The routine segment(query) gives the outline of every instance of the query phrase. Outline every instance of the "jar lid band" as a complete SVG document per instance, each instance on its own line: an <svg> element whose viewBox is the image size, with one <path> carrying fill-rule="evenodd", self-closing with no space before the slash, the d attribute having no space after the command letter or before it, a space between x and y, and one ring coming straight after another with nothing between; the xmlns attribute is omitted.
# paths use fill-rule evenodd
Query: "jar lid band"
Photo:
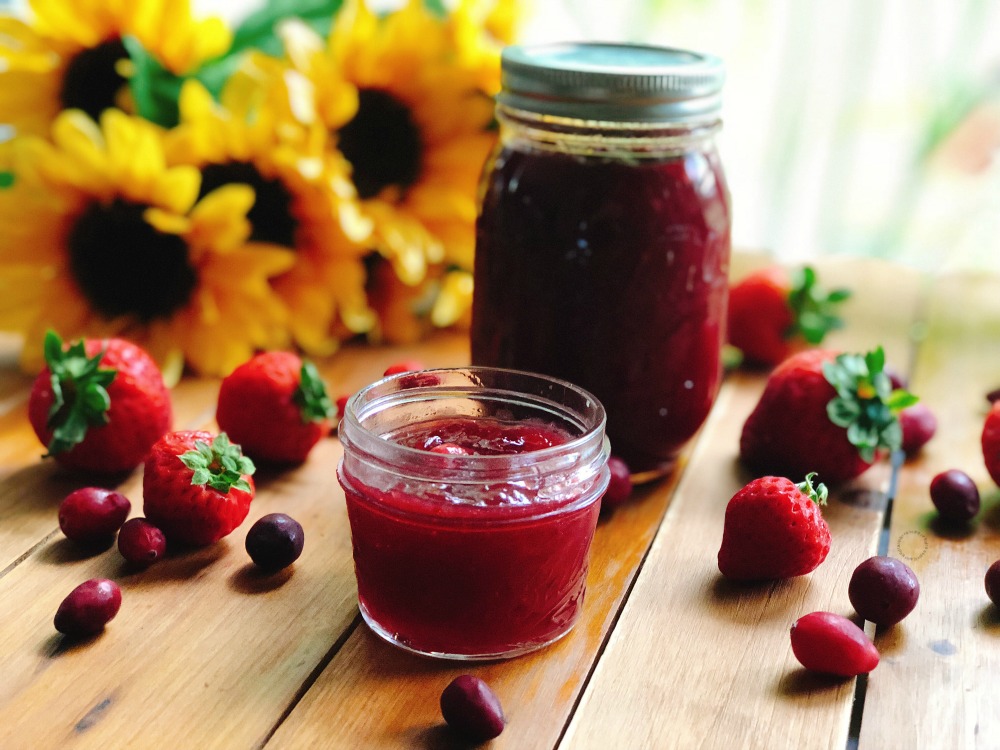
<svg viewBox="0 0 1000 750"><path fill-rule="evenodd" d="M721 90L725 75L722 60L714 56L678 49L644 45L588 42L506 47L501 54L502 88L497 101L504 106L545 115L612 122L683 121L717 116L721 107Z"/></svg>

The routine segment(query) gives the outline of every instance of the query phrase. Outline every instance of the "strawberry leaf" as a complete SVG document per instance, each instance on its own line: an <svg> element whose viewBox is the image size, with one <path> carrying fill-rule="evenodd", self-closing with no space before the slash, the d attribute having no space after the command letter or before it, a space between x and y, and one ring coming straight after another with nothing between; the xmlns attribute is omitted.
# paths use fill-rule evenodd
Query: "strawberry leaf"
<svg viewBox="0 0 1000 750"><path fill-rule="evenodd" d="M806 476L803 482L796 485L803 494L819 505L826 505L828 497L828 488L822 483L818 483L814 486L811 481L817 476L816 472L809 472Z"/></svg>
<svg viewBox="0 0 1000 750"><path fill-rule="evenodd" d="M899 412L920 399L903 389L892 390L888 376L884 373L885 355L881 346L865 354L841 354L833 361L824 362L823 375L836 392L836 396L827 403L827 413L831 422L846 429L848 440L858 448L859 454L865 461L872 462L879 449L898 450L902 442L902 433L898 419Z"/></svg>
<svg viewBox="0 0 1000 750"><path fill-rule="evenodd" d="M99 367L105 352L104 348L93 357L87 357L84 340L79 340L64 348L62 339L52 330L46 333L43 350L50 373L50 383L53 399L47 417L47 427L53 433L48 447L47 457L69 450L83 441L90 427L107 424L111 400L107 390L117 375L117 370Z"/></svg>
<svg viewBox="0 0 1000 750"><path fill-rule="evenodd" d="M299 408L303 423L316 422L326 419L333 419L336 415L336 409L328 394L324 383L316 367L312 362L305 360L302 364L300 372L300 383L293 395L293 401Z"/></svg>
<svg viewBox="0 0 1000 750"><path fill-rule="evenodd" d="M250 483L243 477L252 475L255 471L255 466L249 458L242 455L241 446L231 443L226 433L221 433L209 444L203 441L195 441L195 448L178 456L179 460L193 472L190 484L210 487L225 495L233 488L247 492L251 490Z"/></svg>
<svg viewBox="0 0 1000 750"><path fill-rule="evenodd" d="M800 270L794 279L787 301L793 316L793 323L785 334L786 339L800 336L808 343L814 345L820 344L829 332L843 327L843 321L836 313L836 307L851 296L851 290L840 288L827 293L818 285L816 273L812 267L806 266Z"/></svg>

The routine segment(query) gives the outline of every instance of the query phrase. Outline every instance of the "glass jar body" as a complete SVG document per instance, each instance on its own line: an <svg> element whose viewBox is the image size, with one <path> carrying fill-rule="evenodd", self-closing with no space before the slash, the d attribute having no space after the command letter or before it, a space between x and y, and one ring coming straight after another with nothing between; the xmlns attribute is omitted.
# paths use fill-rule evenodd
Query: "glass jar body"
<svg viewBox="0 0 1000 750"><path fill-rule="evenodd" d="M668 471L680 449L705 420L721 383L721 349L724 342L730 248L730 204L723 169L713 142L717 119L693 123L594 123L507 110L500 106L501 140L484 174L482 207L477 221L475 281L472 330L472 359L475 364L532 370L566 379L594 393L606 407L612 452L626 460L638 480Z"/></svg>
<svg viewBox="0 0 1000 750"><path fill-rule="evenodd" d="M377 634L403 648L430 656L463 659L487 659L509 657L544 646L571 630L583 603L590 548L608 475L603 410L593 397L570 384L535 375L482 368L406 373L377 383L352 398L340 428L345 451L337 476L345 491L362 616ZM566 433L568 441L555 446L500 455L461 455L433 453L394 442L392 435L434 435L458 420L472 420L481 425L501 424L527 441L550 426Z"/></svg>

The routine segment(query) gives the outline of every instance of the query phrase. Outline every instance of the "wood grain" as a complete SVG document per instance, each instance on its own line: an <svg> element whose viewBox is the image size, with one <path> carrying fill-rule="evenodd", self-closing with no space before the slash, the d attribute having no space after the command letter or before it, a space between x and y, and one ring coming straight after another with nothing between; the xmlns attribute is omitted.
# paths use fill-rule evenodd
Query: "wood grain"
<svg viewBox="0 0 1000 750"><path fill-rule="evenodd" d="M735 586L719 576L715 560L721 538L723 513L728 500L750 477L737 466L738 439L744 420L755 405L765 377L740 374L721 395L618 622L559 748L671 747L778 747L843 748L846 744L854 681L829 681L804 672L788 647L788 628L795 619L816 609L850 614L845 581L856 564L874 553L882 521L880 493L889 475L884 464L837 492L824 512L834 539L828 560L810 576L758 586ZM890 361L905 361L909 350L909 328L919 296L919 278L879 264L829 264L820 269L825 283L851 286L859 291L847 310L848 325L830 345L862 351L882 342ZM890 288L888 298L875 293Z"/></svg>
<svg viewBox="0 0 1000 750"><path fill-rule="evenodd" d="M938 416L938 432L919 457L905 465L892 511L888 554L909 564L921 582L921 595L914 612L900 624L876 636L884 659L870 678L861 731L861 748L967 747L992 748L1000 746L1000 706L996 698L997 676L1000 672L1000 612L986 597L983 579L987 567L1000 557L1000 492L985 470L980 441L987 403L983 395L1000 384L1000 286L996 277L952 276L935 280L926 321L926 335L916 359L912 388ZM942 525L929 498L929 482L939 472L954 468L965 471L978 483L985 506L976 520L967 526Z"/></svg>

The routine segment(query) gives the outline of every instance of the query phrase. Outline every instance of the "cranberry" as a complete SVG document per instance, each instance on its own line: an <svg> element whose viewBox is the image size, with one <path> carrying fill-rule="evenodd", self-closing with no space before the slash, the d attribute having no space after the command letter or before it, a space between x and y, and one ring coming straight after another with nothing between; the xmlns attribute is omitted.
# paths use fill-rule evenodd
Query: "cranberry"
<svg viewBox="0 0 1000 750"><path fill-rule="evenodd" d="M964 523L970 520L980 511L980 494L974 481L965 473L955 468L935 475L930 484L930 497L938 511L941 519L948 522Z"/></svg>
<svg viewBox="0 0 1000 750"><path fill-rule="evenodd" d="M419 371L425 369L424 365L420 361L411 359L398 362L391 365L383 372L383 377L402 373Z"/></svg>
<svg viewBox="0 0 1000 750"><path fill-rule="evenodd" d="M123 557L129 562L137 565L148 566L163 556L166 550L166 538L161 530L143 518L134 518L129 520L121 527L118 538L118 548Z"/></svg>
<svg viewBox="0 0 1000 750"><path fill-rule="evenodd" d="M848 589L849 598L859 615L879 626L888 627L904 619L916 606L920 589L919 582L913 571L900 560L883 556L875 556L861 563L852 574Z"/></svg>
<svg viewBox="0 0 1000 750"><path fill-rule="evenodd" d="M990 391L986 394L986 398L989 403L992 404L1000 400L1000 386Z"/></svg>
<svg viewBox="0 0 1000 750"><path fill-rule="evenodd" d="M792 625L790 633L792 650L799 662L807 669L818 672L846 677L851 677L872 671L879 664L879 654L875 646L867 637L862 629L845 617L829 612L813 612L802 617Z"/></svg>
<svg viewBox="0 0 1000 750"><path fill-rule="evenodd" d="M907 456L914 456L933 437L937 429L937 420L931 409L922 403L918 403L901 411L899 415L900 424L902 431L902 449Z"/></svg>
<svg viewBox="0 0 1000 750"><path fill-rule="evenodd" d="M61 502L58 513L59 525L65 535L72 540L86 544L109 542L125 521L131 509L131 503L123 494L102 488L94 487L85 487L71 493Z"/></svg>
<svg viewBox="0 0 1000 750"><path fill-rule="evenodd" d="M440 700L441 713L448 725L472 742L484 742L497 736L503 731L506 721L499 699L490 687L482 680L474 676L465 674L455 678L442 692Z"/></svg>
<svg viewBox="0 0 1000 750"><path fill-rule="evenodd" d="M631 496L632 488L630 471L628 465L620 458L613 456L607 461L611 476L608 487L601 501L603 509L612 510L624 504Z"/></svg>
<svg viewBox="0 0 1000 750"><path fill-rule="evenodd" d="M985 576L985 586L987 594L991 601L998 607L1000 607L1000 560L996 560L988 569Z"/></svg>
<svg viewBox="0 0 1000 750"><path fill-rule="evenodd" d="M907 388L908 384L906 378L899 371L888 365L884 367L883 371L888 377L891 385L894 390Z"/></svg>
<svg viewBox="0 0 1000 750"><path fill-rule="evenodd" d="M113 619L120 609L121 601L121 591L116 583L107 579L91 579L77 586L60 604L54 619L55 628L60 632L72 637L83 637L96 634L102 630L107 622Z"/></svg>
<svg viewBox="0 0 1000 750"><path fill-rule="evenodd" d="M245 544L247 552L258 567L268 571L277 571L290 565L301 555L304 544L304 533L301 525L288 515L281 513L264 515L251 527L247 535Z"/></svg>
<svg viewBox="0 0 1000 750"><path fill-rule="evenodd" d="M471 451L461 446L454 443L440 443L429 449L430 452L439 454L454 455L472 455Z"/></svg>

